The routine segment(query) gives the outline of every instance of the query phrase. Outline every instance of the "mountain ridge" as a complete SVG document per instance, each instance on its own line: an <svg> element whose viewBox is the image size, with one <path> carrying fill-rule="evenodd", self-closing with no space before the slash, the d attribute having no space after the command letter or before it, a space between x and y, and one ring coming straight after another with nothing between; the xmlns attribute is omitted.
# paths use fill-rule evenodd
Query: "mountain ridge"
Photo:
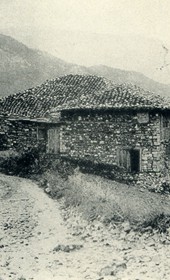
<svg viewBox="0 0 170 280"><path fill-rule="evenodd" d="M102 76L116 83L132 83L137 85L162 96L168 96L170 91L170 85L159 83L147 77L143 74L135 71L129 71L111 67L101 64L88 67L71 63L69 63L46 52L35 49L31 49L24 44L9 36L0 34L0 59L1 63L0 72L0 96L8 96L8 95L23 91L41 84L46 80L54 79L56 77L68 74L78 74Z"/></svg>

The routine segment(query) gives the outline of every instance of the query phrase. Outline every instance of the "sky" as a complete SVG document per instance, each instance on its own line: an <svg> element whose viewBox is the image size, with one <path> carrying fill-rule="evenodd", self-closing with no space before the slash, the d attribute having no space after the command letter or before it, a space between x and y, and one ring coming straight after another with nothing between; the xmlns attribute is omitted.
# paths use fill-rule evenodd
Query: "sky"
<svg viewBox="0 0 170 280"><path fill-rule="evenodd" d="M141 34L148 37L154 37L162 40L166 43L170 43L170 37L169 33L170 27L170 0L61 0L0 0L0 30L9 29L15 26L19 30L20 28L27 30L27 28L34 30L39 28L39 27L47 29L52 27L56 29L72 30L76 30L96 33L125 34Z"/></svg>
<svg viewBox="0 0 170 280"><path fill-rule="evenodd" d="M90 61L100 63L100 59L94 59L93 53L92 61L89 53L81 54L80 47L85 48L84 41L82 44L82 38L76 37L75 42L71 37L72 33L65 35L56 32L73 32L78 31L82 34L88 33L89 34L95 33L104 35L115 36L119 35L124 36L142 36L145 38L153 38L161 41L161 44L167 48L169 53L170 39L170 0L0 0L0 33L10 35L31 47L39 48L68 61L80 64L89 64ZM101 62L109 65L109 54L107 59L102 59L102 55L107 54L107 48L110 53L112 47L109 41L107 45L101 44L101 40L96 39L94 52L98 49L103 47L103 53L97 56L101 58ZM119 63L117 67L139 71L138 67L129 65L123 65ZM170 75L168 72L165 81L170 80ZM61 38L62 43L59 42L60 34L66 38ZM64 45L68 42L72 47L71 52L69 46ZM94 46L87 44L87 49ZM153 48L148 54L148 58L152 52ZM166 53L166 49L164 49L162 54ZM141 60L143 55L140 50ZM137 48L140 49L140 41ZM91 37L86 37L91 41ZM147 68L147 64L142 69ZM159 73L156 73L157 77L159 77ZM133 49L136 43L133 43ZM125 42L124 48L127 46ZM93 36L92 40L95 40ZM57 44L57 50L55 47Z"/></svg>

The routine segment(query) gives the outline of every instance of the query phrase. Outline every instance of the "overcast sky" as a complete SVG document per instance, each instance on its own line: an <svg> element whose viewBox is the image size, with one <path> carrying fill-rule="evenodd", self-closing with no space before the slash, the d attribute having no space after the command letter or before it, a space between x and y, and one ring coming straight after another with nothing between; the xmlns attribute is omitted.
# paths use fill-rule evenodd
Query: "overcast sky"
<svg viewBox="0 0 170 280"><path fill-rule="evenodd" d="M98 64L102 64L116 68L138 71L148 76L161 82L170 83L170 50L170 0L0 0L0 33L12 36L30 47L46 51L66 61L87 66Z"/></svg>
<svg viewBox="0 0 170 280"><path fill-rule="evenodd" d="M162 40L166 43L170 43L170 37L169 33L170 27L170 0L0 0L0 26L1 32L16 26L16 30L23 29L27 30L28 27L34 30L39 27L43 27L47 29L53 26L55 29L76 30L101 33L122 34L141 34L148 37L155 37ZM14 36L19 34L13 34Z"/></svg>

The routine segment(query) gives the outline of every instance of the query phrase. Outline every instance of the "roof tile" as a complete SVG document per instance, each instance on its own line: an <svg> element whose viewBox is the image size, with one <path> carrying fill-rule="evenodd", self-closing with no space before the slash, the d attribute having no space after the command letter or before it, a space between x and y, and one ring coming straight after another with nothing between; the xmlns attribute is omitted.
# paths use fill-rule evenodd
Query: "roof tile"
<svg viewBox="0 0 170 280"><path fill-rule="evenodd" d="M51 108L57 108L54 110L86 109L94 108L98 109L100 108L129 109L127 108L138 109L145 108L149 109L153 108L162 109L170 109L170 102L161 97L134 85L130 84L115 84L106 78L89 75L66 75L49 81L47 81L41 85L34 88L28 89L26 91L11 95L1 100L0 103L2 113L9 115L25 116L33 118L36 117L44 117L47 111L51 110Z"/></svg>

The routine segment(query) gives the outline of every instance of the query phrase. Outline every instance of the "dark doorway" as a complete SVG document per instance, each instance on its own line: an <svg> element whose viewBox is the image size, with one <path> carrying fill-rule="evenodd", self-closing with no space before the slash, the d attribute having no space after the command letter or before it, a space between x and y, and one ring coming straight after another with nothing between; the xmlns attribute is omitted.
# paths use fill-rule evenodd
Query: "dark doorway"
<svg viewBox="0 0 170 280"><path fill-rule="evenodd" d="M140 150L137 150L134 149L130 150L130 160L131 172L139 172L140 170Z"/></svg>

